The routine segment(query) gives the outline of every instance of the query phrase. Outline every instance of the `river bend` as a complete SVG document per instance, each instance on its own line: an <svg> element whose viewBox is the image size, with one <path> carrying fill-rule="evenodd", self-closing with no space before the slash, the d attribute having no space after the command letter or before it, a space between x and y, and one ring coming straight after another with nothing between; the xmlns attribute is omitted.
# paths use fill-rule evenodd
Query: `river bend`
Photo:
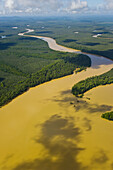
<svg viewBox="0 0 113 170"><path fill-rule="evenodd" d="M54 80L32 88L27 92L18 97L8 104L0 109L0 133L1 137L0 144L0 169L3 170L67 170L85 170L99 170L103 169L109 170L113 170L113 148L112 150L113 142L113 123L105 120L101 119L101 115L103 112L113 110L113 85L105 86L96 88L86 93L84 98L79 100L71 94L71 89L74 84L88 77L104 73L113 68L113 62L109 59L91 54L86 54L91 58L92 66L85 71ZM54 39L46 37L26 35L32 37L39 38L47 42L50 48L54 50L67 52L82 53L79 51L58 45ZM24 36L24 32L18 35ZM30 33L29 29L26 33Z"/></svg>

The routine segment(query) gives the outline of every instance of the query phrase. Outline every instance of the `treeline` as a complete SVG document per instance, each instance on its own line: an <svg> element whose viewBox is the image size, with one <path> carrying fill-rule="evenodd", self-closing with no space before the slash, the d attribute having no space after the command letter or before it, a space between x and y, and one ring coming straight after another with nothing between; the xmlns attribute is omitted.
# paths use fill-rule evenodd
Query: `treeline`
<svg viewBox="0 0 113 170"><path fill-rule="evenodd" d="M113 111L109 112L107 112L103 114L102 115L101 117L108 120L113 121Z"/></svg>
<svg viewBox="0 0 113 170"><path fill-rule="evenodd" d="M99 76L96 76L88 78L85 80L83 80L79 82L72 87L72 93L76 96L78 96L82 94L82 95L89 90L100 85L104 85L113 83L113 69L110 70L110 71Z"/></svg>
<svg viewBox="0 0 113 170"><path fill-rule="evenodd" d="M54 62L54 63L47 66L42 69L36 73L31 74L25 79L16 83L17 84L10 84L10 86L3 86L3 84L1 81L0 92L0 106L2 106L6 104L16 97L17 96L28 90L30 87L34 87L35 86L51 80L57 78L68 75L72 74L75 69L79 67L81 71L82 70L86 68L84 67L88 67L91 66L91 61L89 57L85 55L80 54L76 54L75 57L66 57L63 59L58 60Z"/></svg>
<svg viewBox="0 0 113 170"><path fill-rule="evenodd" d="M81 51L84 52L92 54L94 54L108 58L112 60L113 60L113 49L110 49L106 47L103 47L104 50L101 50L101 49L97 47L98 48L94 49L94 46L92 50L91 47L86 46L83 44L78 45L76 42L74 45L68 45L61 42L59 43L70 48L73 48Z"/></svg>

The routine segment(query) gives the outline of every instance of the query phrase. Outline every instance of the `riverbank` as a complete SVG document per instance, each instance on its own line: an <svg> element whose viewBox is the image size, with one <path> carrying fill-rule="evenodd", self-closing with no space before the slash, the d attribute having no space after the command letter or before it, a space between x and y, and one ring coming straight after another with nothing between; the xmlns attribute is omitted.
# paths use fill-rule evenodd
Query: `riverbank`
<svg viewBox="0 0 113 170"><path fill-rule="evenodd" d="M3 61L1 61L0 68L1 73L0 82L0 107L5 106L3 105L7 104L15 98L25 92L29 90L29 88L33 87L56 78L59 78L68 75L73 74L74 70L79 67L79 71L91 66L91 61L89 57L83 54L77 54L73 53L61 52L60 53L49 49L49 48L46 43L39 40L30 39L21 37L19 41L26 43L25 47L30 46L31 52L29 49L29 54L27 49L27 52L26 57L21 54L22 49L20 46L20 52L18 49L17 53L10 58L10 54L9 57L9 61L8 63L7 59L3 59ZM27 34L34 31L33 29L26 29L27 31L24 33L19 33L18 35L23 37L25 33ZM38 45L35 43L40 43L37 48L37 54L34 50L33 46L31 47L32 41L36 47ZM24 53L26 53L26 49L25 51ZM22 63L20 62L23 61Z"/></svg>
<svg viewBox="0 0 113 170"><path fill-rule="evenodd" d="M34 88L31 88L27 93L23 94L12 101L12 102L0 109L0 133L2 137L0 141L0 165L1 169L5 169L4 166L9 170L12 169L19 169L21 166L23 169L27 169L28 163L30 168L35 169L34 166L38 169L43 169L47 167L50 169L51 167L56 170L65 168L65 163L64 158L68 158L67 162L70 166L70 160L68 155L72 155L77 158L74 159L73 165L75 168L77 163L81 162L81 166L89 166L91 170L93 169L92 165L90 162L93 156L98 157L101 148L105 153L106 146L108 141L109 143L107 149L112 155L111 144L112 146L111 139L112 126L111 126L100 119L100 115L104 110L109 111L111 107L106 106L102 107L99 103L95 105L88 102L90 101L82 102L76 102L76 98L71 94L71 87L77 82L81 80L91 76L95 74L99 74L110 69L113 65L99 65L99 68L89 68L85 71L45 83ZM81 152L74 152L74 155L72 149L73 144L75 149L75 150L79 148L87 148ZM76 106L70 105L70 101L75 102ZM105 162L104 166L108 168L110 164ZM11 155L7 162L3 161L10 155ZM101 164L95 165L95 168L103 166ZM81 138L78 145L78 140L79 136ZM63 149L69 152L62 152L62 148ZM104 144L101 143L105 137ZM51 161L49 164L48 155ZM51 147L53 151L51 154ZM110 160L110 155L107 155L109 158ZM56 162L54 165L54 158ZM76 130L79 129L80 133ZM104 132L103 137L101 134ZM78 166L78 170L81 168ZM60 148L56 145L58 144ZM48 165L44 162L46 161ZM109 133L106 132L109 130ZM62 157L62 160L59 159ZM65 141L64 143L63 138Z"/></svg>
<svg viewBox="0 0 113 170"><path fill-rule="evenodd" d="M78 99L71 94L71 89L74 84L89 77L102 74L110 70L113 66L112 61L102 57L98 57L94 55L91 55L92 62L92 66L81 72L77 74L74 74L51 81L30 89L28 92L19 96L7 105L0 109L0 134L2 137L0 141L0 164L1 170L7 169L8 170L12 169L16 170L23 169L41 169L39 170L48 169L60 170L77 169L79 170L84 169L90 170L99 169L111 169L112 165L112 161L113 153L112 146L113 136L112 138L113 125L111 122L105 121L99 116L105 111L111 111L113 107L112 103L109 104L108 99L112 102L112 96L107 95L107 89L106 92L106 97L103 98L98 92L95 98L96 102L100 95L101 97L97 103L87 100ZM71 101L74 105L70 104Z"/></svg>
<svg viewBox="0 0 113 170"><path fill-rule="evenodd" d="M15 85L11 91L10 89L8 92L5 86L4 88L4 84L1 84L2 86L2 93L5 89L5 93L3 93L1 94L0 99L0 107L8 103L16 97L20 95L28 90L30 89L28 88L34 87L41 84L45 82L47 82L53 79L62 77L68 75L73 74L74 70L77 70L75 69L79 68L79 71L85 70L86 68L91 66L91 62L90 58L85 55L81 54L75 54L72 56L65 56L61 58L52 64L49 65L40 70L35 73L28 76L23 80L22 80ZM7 91L7 94L6 92Z"/></svg>
<svg viewBox="0 0 113 170"><path fill-rule="evenodd" d="M96 76L88 78L85 80L81 81L73 86L72 88L72 92L75 96L84 95L84 93L92 89L101 85L108 85L113 83L113 69L111 69L111 70L99 76Z"/></svg>

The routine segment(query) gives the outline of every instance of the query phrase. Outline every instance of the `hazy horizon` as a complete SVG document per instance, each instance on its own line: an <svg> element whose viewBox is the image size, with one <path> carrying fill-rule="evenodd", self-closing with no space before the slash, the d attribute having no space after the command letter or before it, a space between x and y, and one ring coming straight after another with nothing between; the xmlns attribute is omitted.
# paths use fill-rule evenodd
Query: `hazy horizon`
<svg viewBox="0 0 113 170"><path fill-rule="evenodd" d="M102 15L102 14L106 15L110 14L111 16L113 13L113 1L111 0L94 0L65 0L59 1L61 0L27 0L1 0L0 3L0 16L65 16L88 15Z"/></svg>

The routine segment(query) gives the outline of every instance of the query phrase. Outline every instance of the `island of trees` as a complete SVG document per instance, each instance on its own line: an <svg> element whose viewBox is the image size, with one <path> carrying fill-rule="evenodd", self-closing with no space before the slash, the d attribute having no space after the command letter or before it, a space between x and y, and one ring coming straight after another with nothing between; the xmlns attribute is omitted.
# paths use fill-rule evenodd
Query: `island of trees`
<svg viewBox="0 0 113 170"><path fill-rule="evenodd" d="M89 90L95 87L102 85L110 84L113 83L113 69L112 69L106 73L103 74L99 76L95 76L88 78L85 80L83 80L79 82L72 87L72 92L76 97L77 95L77 97L82 95Z"/></svg>
<svg viewBox="0 0 113 170"><path fill-rule="evenodd" d="M109 112L107 112L103 114L102 115L101 117L108 120L113 121L113 111Z"/></svg>

